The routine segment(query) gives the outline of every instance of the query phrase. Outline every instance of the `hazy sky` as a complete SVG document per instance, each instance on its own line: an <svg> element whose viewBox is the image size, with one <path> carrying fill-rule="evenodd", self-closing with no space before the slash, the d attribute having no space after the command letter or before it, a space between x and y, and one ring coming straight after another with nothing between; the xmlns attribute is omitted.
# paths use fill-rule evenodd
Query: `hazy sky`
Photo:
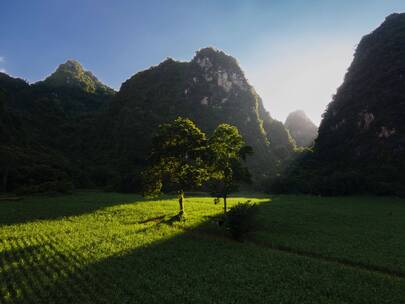
<svg viewBox="0 0 405 304"><path fill-rule="evenodd" d="M214 0L210 1L178 0L145 1L69 0L28 1L24 0L0 0L0 70L33 82L42 79L56 68L58 64L72 58L78 60L101 80L118 90L121 83L135 73L156 64L169 57L181 60L190 60L198 49L208 46L214 46L237 58L250 82L261 96L266 107L275 118L282 120L293 110L302 109L317 123L340 83L352 59L353 52L361 37L379 25L389 13L405 11L405 0L349 0L345 1L311 0L292 1Z"/></svg>

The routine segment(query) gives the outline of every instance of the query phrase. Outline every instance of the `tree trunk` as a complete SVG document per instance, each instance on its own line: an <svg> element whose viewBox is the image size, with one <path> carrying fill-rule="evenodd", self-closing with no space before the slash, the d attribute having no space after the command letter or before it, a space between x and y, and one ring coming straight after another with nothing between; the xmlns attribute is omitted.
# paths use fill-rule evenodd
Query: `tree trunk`
<svg viewBox="0 0 405 304"><path fill-rule="evenodd" d="M227 210L227 197L226 194L223 198L224 202L224 214L226 214Z"/></svg>
<svg viewBox="0 0 405 304"><path fill-rule="evenodd" d="M183 206L184 200L184 192L185 191L181 190L179 192L179 214L182 214L180 215L184 214L184 204Z"/></svg>

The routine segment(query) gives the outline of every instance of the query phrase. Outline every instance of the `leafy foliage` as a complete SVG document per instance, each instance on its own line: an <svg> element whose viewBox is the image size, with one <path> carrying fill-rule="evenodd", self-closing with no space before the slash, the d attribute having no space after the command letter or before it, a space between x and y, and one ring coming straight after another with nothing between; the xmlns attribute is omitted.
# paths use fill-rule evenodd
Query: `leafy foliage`
<svg viewBox="0 0 405 304"><path fill-rule="evenodd" d="M264 109L261 99L247 81L242 71L234 58L220 51L210 48L199 50L191 62L177 62L170 58L158 65L147 70L138 73L122 84L121 88L106 115L102 126L104 136L100 141L100 149L108 151L109 160L116 160L119 164L113 167L132 167L132 172L142 169L145 165L144 161L149 154L152 144L152 135L161 124L174 120L177 116L188 117L193 121L207 134L212 134L217 126L223 123L236 126L247 144L254 149L255 154L247 160L247 165L251 172L254 181L258 181L276 172L279 161L285 161L289 153L293 150L293 146L283 125L272 118ZM275 152L283 150L282 153Z"/></svg>
<svg viewBox="0 0 405 304"><path fill-rule="evenodd" d="M253 154L252 147L244 145L244 141L237 128L227 124L220 124L215 130L208 142L210 155L210 178L211 176L210 186L211 194L217 197L223 198L224 206L224 213L227 213L227 208L226 201L229 194L238 190L238 182L250 182L250 174L247 168L243 167L240 160L245 160L248 154Z"/></svg>
<svg viewBox="0 0 405 304"><path fill-rule="evenodd" d="M81 187L101 187L108 190L129 191L140 191L141 172L146 168L148 156L152 148L152 138L159 125L172 121L179 116L188 117L197 123L205 133L211 134L220 123L235 125L248 144L255 150L255 154L246 161L255 182L259 181L278 170L280 162L287 161L293 146L284 127L264 110L261 99L247 81L236 60L223 52L210 48L199 50L191 62L179 62L169 59L154 67L136 74L124 83L116 96L114 91L101 83L92 73L84 70L78 62L70 60L59 66L55 72L43 81L31 85L0 72L0 143L18 147L28 158L32 150L36 156L42 155L41 161L33 160L33 164L52 157L47 166L54 168L56 164L65 166L60 173L66 175L66 179ZM6 187L9 192L21 187L35 185L35 180L11 177L16 171L35 170L36 165L23 169L23 161L16 160L17 167L8 180L19 181Z"/></svg>
<svg viewBox="0 0 405 304"><path fill-rule="evenodd" d="M244 181L250 181L250 175L247 169L241 165L241 159L245 159L248 154L252 154L252 148L244 145L244 141L237 128L226 124L219 125L207 141L205 134L190 120L179 117L173 122L162 124L153 139L152 153L150 159L152 165L143 173L144 189L145 196L157 196L165 186L166 191L174 190L178 192L179 196L180 214L184 212L183 207L184 191L201 187L207 180L213 195L224 199L224 213L227 209L226 200L228 195L238 189L237 182Z"/></svg>
<svg viewBox="0 0 405 304"><path fill-rule="evenodd" d="M205 181L209 179L208 169L204 158L206 154L207 141L204 133L189 119L179 117L171 123L162 124L153 139L153 145L151 157L151 167L144 173L145 181L145 190L147 195L154 195L159 193L163 185L167 184L169 188L176 190L179 194L180 214L184 213L183 203L185 190L197 187L201 187Z"/></svg>
<svg viewBox="0 0 405 304"><path fill-rule="evenodd" d="M241 240L243 236L254 229L255 225L255 217L257 213L257 206L254 204L252 204L248 201L244 203L239 203L231 208L227 213L225 219L225 226L230 232L233 238L237 240Z"/></svg>

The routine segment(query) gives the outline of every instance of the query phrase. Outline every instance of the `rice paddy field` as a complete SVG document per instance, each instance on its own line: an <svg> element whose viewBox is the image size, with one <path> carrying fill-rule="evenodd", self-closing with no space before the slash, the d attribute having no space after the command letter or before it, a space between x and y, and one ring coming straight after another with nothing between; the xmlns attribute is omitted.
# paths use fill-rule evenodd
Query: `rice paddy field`
<svg viewBox="0 0 405 304"><path fill-rule="evenodd" d="M362 197L328 198L304 196L283 196L243 195L230 199L229 205L250 200L258 204L257 228L246 236L243 242L233 241L214 219L222 210L222 205L215 205L211 197L191 196L186 197L186 221L172 221L179 208L175 197L166 196L159 199L149 200L135 195L87 191L64 196L35 196L16 201L0 200L0 303L314 303L405 303L405 200L396 198Z"/></svg>

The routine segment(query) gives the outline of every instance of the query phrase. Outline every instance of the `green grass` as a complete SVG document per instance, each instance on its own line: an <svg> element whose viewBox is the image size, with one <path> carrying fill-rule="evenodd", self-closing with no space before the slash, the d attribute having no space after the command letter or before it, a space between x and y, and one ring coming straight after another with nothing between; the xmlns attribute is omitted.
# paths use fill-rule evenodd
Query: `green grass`
<svg viewBox="0 0 405 304"><path fill-rule="evenodd" d="M326 198L306 196L282 196L273 198L271 205L263 206L260 216L261 230L254 234L254 239L276 247L311 253L322 256L359 264L364 266L379 269L390 272L397 272L405 276L405 200L392 198L370 197Z"/></svg>
<svg viewBox="0 0 405 304"><path fill-rule="evenodd" d="M186 203L187 221L172 223L171 218L176 214L178 207L176 200L169 196L159 200L147 200L135 195L92 192L80 192L73 195L56 197L31 197L11 202L0 201L0 303L368 303L405 303L405 200L385 198L324 198L300 196L283 196L270 198L235 197L230 200L230 205L249 199L260 205L257 231L251 233L243 243L233 241L213 222L212 217L221 212L222 205L214 205L211 197L188 197Z"/></svg>

